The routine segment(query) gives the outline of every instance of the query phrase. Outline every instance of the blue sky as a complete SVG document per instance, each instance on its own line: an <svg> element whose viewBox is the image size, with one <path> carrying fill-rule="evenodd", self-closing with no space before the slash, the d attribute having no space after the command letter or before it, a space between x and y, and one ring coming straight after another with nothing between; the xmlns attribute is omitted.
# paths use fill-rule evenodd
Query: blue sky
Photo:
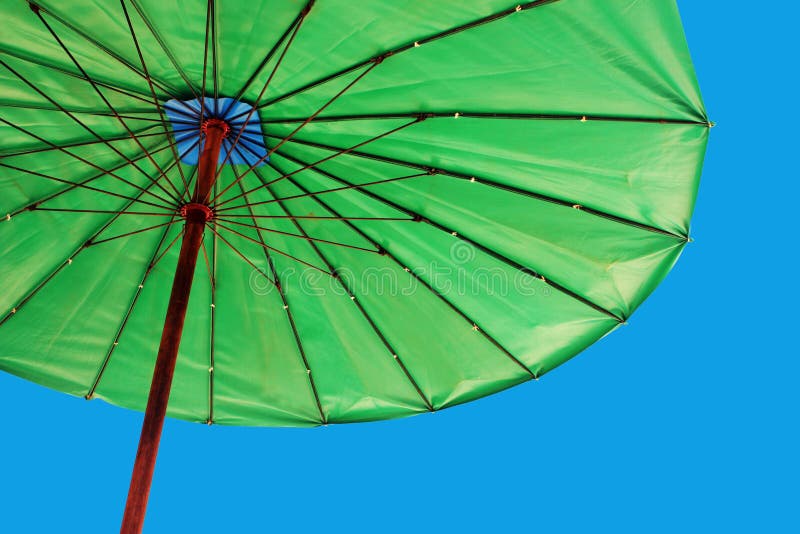
<svg viewBox="0 0 800 534"><path fill-rule="evenodd" d="M145 532L399 532L531 530L546 532L799 532L797 351L792 332L797 332L796 201L798 195L796 89L794 82L797 9L784 4L778 12L743 1L679 1L709 115L719 125L713 131L693 227L694 240L671 275L623 328L545 378L480 401L434 414L391 422L300 430L209 427L174 421L167 421L148 513ZM119 525L142 414L66 396L0 373L0 403L4 406L0 456L3 464L0 488L0 532L115 532Z"/></svg>

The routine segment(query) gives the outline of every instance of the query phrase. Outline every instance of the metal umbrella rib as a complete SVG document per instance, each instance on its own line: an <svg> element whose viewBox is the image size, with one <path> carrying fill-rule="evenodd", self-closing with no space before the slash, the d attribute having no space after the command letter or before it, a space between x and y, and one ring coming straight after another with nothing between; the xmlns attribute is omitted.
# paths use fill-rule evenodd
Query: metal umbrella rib
<svg viewBox="0 0 800 534"><path fill-rule="evenodd" d="M36 65L53 72L77 79L88 81L83 74L70 71L63 67L38 59L31 58L19 53L5 49L0 49L0 54L12 57L26 63ZM117 83L109 82L111 81L94 78L95 83L100 86L133 99L146 103L150 103L149 94L140 90L127 87L122 87Z"/></svg>
<svg viewBox="0 0 800 534"><path fill-rule="evenodd" d="M449 111L445 112L427 111L416 112L372 114L316 116L311 122L340 122L357 121L388 120L418 117L422 115L432 119L468 118L479 119L534 120L570 121L587 122L623 122L686 125L692 125L708 127L709 123L702 121L683 119L594 115L588 113L566 114L509 113L485 113L470 111ZM262 119L261 125L303 122L306 118L276 118L274 119Z"/></svg>
<svg viewBox="0 0 800 534"><path fill-rule="evenodd" d="M278 250L266 245L260 229L256 229L256 233L265 255L265 257L283 305L284 310L292 332L293 337L307 374L310 389L313 395L314 401L319 413L321 423L325 425L327 421L325 411L322 406L314 377L312 375L312 370L307 358L288 300L281 283L279 274L274 265L270 250ZM240 180L238 182L240 189L244 190ZM252 207L248 209L252 216ZM287 256L289 254L281 253ZM295 258L296 261L302 261Z"/></svg>
<svg viewBox="0 0 800 534"><path fill-rule="evenodd" d="M434 407L425 395L398 353L393 347L364 308L353 291L342 277L337 274L334 277L336 281L345 291L348 297L352 301L391 356L397 363L406 377L429 411L434 411ZM285 214L290 217L298 231L307 236L306 232L287 207L275 195L268 181L267 182L256 169L255 173L261 181L264 187L278 204ZM337 273L336 269L313 241L309 241L311 247L330 272ZM382 250L374 241L368 239L377 249Z"/></svg>
<svg viewBox="0 0 800 534"><path fill-rule="evenodd" d="M120 1L131 36L139 58L155 105L162 120L162 127L165 135L169 136L164 111L158 100L155 90L155 86L147 68L145 60L129 15L125 4L125 0ZM178 162L177 166L184 186L183 194L178 196L182 198L188 198L190 193L188 184L181 166ZM176 162L181 161L173 144L171 147L171 151Z"/></svg>
<svg viewBox="0 0 800 534"><path fill-rule="evenodd" d="M370 69L387 58L444 38L475 28L520 12L560 1L561 0L538 0L517 5L512 8L501 11L440 32L426 37L418 38L384 52L378 56L361 61L334 73L309 83L301 87L262 104L259 108L265 108L287 99L293 97L355 71L371 64Z"/></svg>
<svg viewBox="0 0 800 534"><path fill-rule="evenodd" d="M398 211L407 215L418 222L426 223L443 232L450 234L522 272L542 280L555 289L564 293L594 309L622 323L626 321L623 318L559 283L535 269L524 265L464 235L414 211L400 205L371 191L362 189L355 184L318 168L313 168L314 171L328 178L352 187L353 190L361 193L370 198L393 208ZM282 152L277 153L283 157L300 165L304 165L307 163Z"/></svg>
<svg viewBox="0 0 800 534"><path fill-rule="evenodd" d="M63 270L66 266L71 265L75 257L90 246L93 240L115 222L117 218L135 203L135 199L130 199L122 209L116 212L86 238L79 246L36 286L27 292L23 298L19 300L17 305L16 305L0 319L0 327L5 324L23 308L25 304L29 301ZM136 198L141 197L147 190L143 190ZM152 183L148 188L153 186Z"/></svg>
<svg viewBox="0 0 800 534"><path fill-rule="evenodd" d="M553 204L580 211L622 224L684 240L686 236L678 235L663 229L655 227L583 205L575 201L569 201L506 184L501 183L491 179L482 177L476 174L469 175L438 167L433 172L440 175L485 185ZM349 150L346 154L357 157L419 170L431 171L429 166L356 150ZM296 139L290 141L298 144L335 152L339 154L345 149L321 143ZM281 138L278 136L264 134L270 138ZM316 163L308 166L313 168Z"/></svg>
<svg viewBox="0 0 800 534"><path fill-rule="evenodd" d="M92 399L98 387L115 349L117 347L140 296L150 274L157 264L163 255L158 255L172 226L168 225L164 230L161 237L153 251L149 262L139 282L129 305L127 308L113 339L103 359L94 379L85 396L87 400ZM176 242L177 238L170 243L165 252ZM174 220L174 216L170 220L171 224Z"/></svg>
<svg viewBox="0 0 800 534"><path fill-rule="evenodd" d="M73 148L101 144L106 142L125 141L130 139L126 136L124 137L104 138L101 140L82 140L60 144L59 146L63 148ZM10 153L0 153L0 160L50 151L57 150L52 146L47 147L29 148L21 151ZM148 137L162 136L163 132L153 132L145 133L156 126L150 126L138 131L137 135L141 138ZM145 157L142 153L140 160ZM151 154L153 153L151 146Z"/></svg>
<svg viewBox="0 0 800 534"><path fill-rule="evenodd" d="M117 63L146 80L145 74L120 55L114 52L108 47L101 43L86 32L64 18L50 8L45 8L41 5L33 2L29 2L32 11L44 22L43 13L45 13L62 25L78 35L106 56L112 59ZM171 88L166 84L154 79L154 84L171 97L175 98L179 96L179 91L175 88Z"/></svg>
<svg viewBox="0 0 800 534"><path fill-rule="evenodd" d="M371 237L350 221L342 220L348 227L381 251L402 269L447 305L467 322L470 326L477 327L477 330L499 350L529 374L532 378L536 378L535 374L523 363L502 345L498 340L493 337L476 321L471 318L455 304L438 291L427 281L421 277L412 269L405 264L389 250L382 247ZM341 216L335 209L316 196L312 196L315 202L329 212L336 216ZM305 192L309 191L295 180L289 178L292 185ZM279 199L276 199L280 206L289 214L288 210ZM283 175L283 171L271 164L276 171ZM295 221L296 226L301 229L299 222ZM318 246L313 248L318 251Z"/></svg>

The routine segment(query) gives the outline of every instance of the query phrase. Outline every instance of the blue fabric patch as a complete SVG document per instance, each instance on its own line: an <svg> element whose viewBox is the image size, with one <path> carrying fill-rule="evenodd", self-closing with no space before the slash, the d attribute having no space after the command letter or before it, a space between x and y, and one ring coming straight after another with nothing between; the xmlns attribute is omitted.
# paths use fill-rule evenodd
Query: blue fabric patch
<svg viewBox="0 0 800 534"><path fill-rule="evenodd" d="M164 109L170 122L177 145L177 150L184 164L197 165L203 142L200 135L201 127L201 104L199 99L184 101L173 99L164 104ZM232 129L222 143L218 164L222 163L239 135L252 108L249 104L235 101L230 98L204 98L205 109L203 120L214 118L223 119ZM249 119L237 143L236 148L227 160L228 164L244 164L251 166L259 162L257 166L265 165L268 160L258 110L256 110Z"/></svg>

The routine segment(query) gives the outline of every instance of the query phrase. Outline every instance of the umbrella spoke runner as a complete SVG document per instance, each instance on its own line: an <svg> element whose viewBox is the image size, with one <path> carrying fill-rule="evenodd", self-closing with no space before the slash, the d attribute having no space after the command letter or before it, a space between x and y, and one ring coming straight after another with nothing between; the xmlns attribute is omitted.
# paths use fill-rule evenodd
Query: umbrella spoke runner
<svg viewBox="0 0 800 534"><path fill-rule="evenodd" d="M354 3L348 1L167 3L156 0L77 0L73 3L12 1L3 4L4 33L0 34L0 244L0 278L0 369L67 393L145 411L121 532L141 533L163 425L167 416L211 425L310 426L389 419L456 406L542 376L627 321L674 265L685 246L710 129L674 0L556 0L417 3L402 12L386 2Z"/></svg>

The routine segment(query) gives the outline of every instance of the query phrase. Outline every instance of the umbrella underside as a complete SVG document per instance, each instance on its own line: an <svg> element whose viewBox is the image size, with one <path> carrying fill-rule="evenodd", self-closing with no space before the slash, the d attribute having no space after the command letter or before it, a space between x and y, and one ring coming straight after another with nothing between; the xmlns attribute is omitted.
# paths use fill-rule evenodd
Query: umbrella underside
<svg viewBox="0 0 800 534"><path fill-rule="evenodd" d="M155 0L76 0L72 2L6 3L0 43L0 215L0 281L0 368L53 389L144 410L183 231L182 208L190 202L207 121L222 120L228 127L194 281L169 404L169 416L214 424L300 426L385 419L439 409L472 400L544 375L623 323L667 275L686 243L709 129L674 0L562 0L511 5L507 2L366 3L355 10L348 0L306 2L209 2L193 9Z"/></svg>

